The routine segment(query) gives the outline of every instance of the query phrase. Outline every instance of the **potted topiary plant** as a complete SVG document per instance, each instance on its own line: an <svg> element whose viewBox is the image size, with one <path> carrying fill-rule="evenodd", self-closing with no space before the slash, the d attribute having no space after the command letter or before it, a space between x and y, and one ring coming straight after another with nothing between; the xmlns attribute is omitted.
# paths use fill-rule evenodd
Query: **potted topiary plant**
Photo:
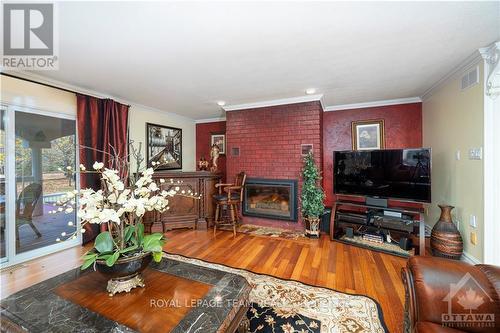
<svg viewBox="0 0 500 333"><path fill-rule="evenodd" d="M303 219L305 223L305 234L309 237L319 238L319 229L320 219L324 212L324 206L323 202L324 198L324 193L322 187L318 184L321 178L320 173L315 163L313 153L309 152L304 159L304 165L302 173L303 179L301 198L301 208Z"/></svg>

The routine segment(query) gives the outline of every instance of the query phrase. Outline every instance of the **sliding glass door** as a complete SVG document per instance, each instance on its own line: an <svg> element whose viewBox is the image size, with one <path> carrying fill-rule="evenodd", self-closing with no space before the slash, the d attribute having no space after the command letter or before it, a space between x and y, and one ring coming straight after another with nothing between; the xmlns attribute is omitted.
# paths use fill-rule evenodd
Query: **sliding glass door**
<svg viewBox="0 0 500 333"><path fill-rule="evenodd" d="M6 179L5 175L6 165L6 134L5 130L6 118L6 112L4 108L0 108L0 262L3 262L7 260L6 247L6 199L5 195L6 191Z"/></svg>
<svg viewBox="0 0 500 333"><path fill-rule="evenodd" d="M4 140L0 139L0 148L7 152L4 165L3 177L4 191L0 193L0 206L3 201L3 222L1 248L3 257L9 264L25 260L77 244L80 239L63 242L58 241L73 230L77 220L76 211L68 213L58 208L57 203L66 192L78 189L78 182L72 172L77 167L76 144L76 123L74 117L9 106L2 112L6 114L2 129ZM0 173L2 168L1 155L0 157Z"/></svg>

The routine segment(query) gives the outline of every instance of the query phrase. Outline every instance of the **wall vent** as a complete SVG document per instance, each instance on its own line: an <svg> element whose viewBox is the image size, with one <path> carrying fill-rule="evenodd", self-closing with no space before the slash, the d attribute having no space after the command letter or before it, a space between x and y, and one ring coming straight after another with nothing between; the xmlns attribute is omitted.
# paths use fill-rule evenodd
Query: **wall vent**
<svg viewBox="0 0 500 333"><path fill-rule="evenodd" d="M477 66L472 69L468 70L462 77L461 82L461 90L464 90L478 83L479 83L479 67Z"/></svg>

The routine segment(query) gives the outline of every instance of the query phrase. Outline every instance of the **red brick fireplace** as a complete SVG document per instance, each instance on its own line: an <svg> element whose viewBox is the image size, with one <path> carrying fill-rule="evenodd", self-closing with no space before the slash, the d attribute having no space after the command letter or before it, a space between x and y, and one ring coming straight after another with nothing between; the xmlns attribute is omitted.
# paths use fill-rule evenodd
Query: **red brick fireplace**
<svg viewBox="0 0 500 333"><path fill-rule="evenodd" d="M245 171L250 178L299 180L299 196L301 184L300 173L302 167L301 144L313 144L316 161L321 167L323 174L323 186L326 195L325 204L330 206L334 203L332 161L333 151L351 149L351 122L355 120L385 119L385 147L390 148L414 148L422 146L422 103L392 105L328 112L323 112L320 102L310 102L226 112L226 122L197 124L197 160L202 156L208 157L210 134L226 132L227 148L226 161L220 160L223 172L227 169L227 179L230 183L238 172ZM294 228L302 228L300 210L298 223L278 220L244 216L244 223L249 223ZM233 156L232 148L239 148L239 156Z"/></svg>
<svg viewBox="0 0 500 333"><path fill-rule="evenodd" d="M319 167L321 165L322 151L322 121L323 111L319 101L258 108L226 112L226 134L227 146L226 167L228 178L244 170L249 178L280 179L299 180L299 196L301 187L300 177L302 165L301 144L312 144L316 160ZM298 223L257 217L244 216L244 223L278 226L282 226L290 228L303 228L299 212L298 217ZM238 156L234 155L236 149L240 150Z"/></svg>

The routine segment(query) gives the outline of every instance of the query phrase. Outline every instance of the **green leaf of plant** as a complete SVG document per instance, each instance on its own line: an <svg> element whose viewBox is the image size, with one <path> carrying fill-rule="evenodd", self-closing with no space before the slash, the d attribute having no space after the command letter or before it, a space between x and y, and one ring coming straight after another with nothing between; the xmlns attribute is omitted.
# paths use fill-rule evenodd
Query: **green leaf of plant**
<svg viewBox="0 0 500 333"><path fill-rule="evenodd" d="M160 241L152 241L154 242L150 242L147 244L143 245L143 250L146 252L158 252L162 251L162 247L161 243L158 242Z"/></svg>
<svg viewBox="0 0 500 333"><path fill-rule="evenodd" d="M152 253L153 259L155 262L159 262L161 261L163 252L159 251L161 252L154 252Z"/></svg>
<svg viewBox="0 0 500 333"><path fill-rule="evenodd" d="M91 252L90 251L88 252L81 258L85 261L92 258L96 258L98 255L97 253Z"/></svg>
<svg viewBox="0 0 500 333"><path fill-rule="evenodd" d="M112 253L104 253L106 254L101 254L96 258L99 260L107 260L111 255L112 257Z"/></svg>
<svg viewBox="0 0 500 333"><path fill-rule="evenodd" d="M128 242L134 234L135 230L135 227L131 225L125 228L125 234L124 239L125 237L125 242Z"/></svg>
<svg viewBox="0 0 500 333"><path fill-rule="evenodd" d="M149 235L146 237L151 237L153 239L160 240L165 236L161 233L154 233Z"/></svg>
<svg viewBox="0 0 500 333"><path fill-rule="evenodd" d="M144 225L142 223L138 223L136 226L136 230L137 238L138 245L141 245L143 243L144 237Z"/></svg>
<svg viewBox="0 0 500 333"><path fill-rule="evenodd" d="M138 247L138 245L133 245L131 246L126 248L122 250L120 250L120 253L125 253L130 252L137 249Z"/></svg>
<svg viewBox="0 0 500 333"><path fill-rule="evenodd" d="M120 255L120 253L119 251L115 251L106 261L106 265L109 267L113 266L118 259Z"/></svg>
<svg viewBox="0 0 500 333"><path fill-rule="evenodd" d="M94 244L95 249L100 253L109 252L113 250L113 243L111 235L109 232L101 232L96 238Z"/></svg>
<svg viewBox="0 0 500 333"><path fill-rule="evenodd" d="M163 247L164 242L160 239L164 236L161 234L156 233L154 234L148 235L144 237L143 250L147 252L149 251L154 252L161 252Z"/></svg>
<svg viewBox="0 0 500 333"><path fill-rule="evenodd" d="M84 270L91 266L96 260L97 256L93 257L92 257L84 261L84 262L81 267L81 270Z"/></svg>

